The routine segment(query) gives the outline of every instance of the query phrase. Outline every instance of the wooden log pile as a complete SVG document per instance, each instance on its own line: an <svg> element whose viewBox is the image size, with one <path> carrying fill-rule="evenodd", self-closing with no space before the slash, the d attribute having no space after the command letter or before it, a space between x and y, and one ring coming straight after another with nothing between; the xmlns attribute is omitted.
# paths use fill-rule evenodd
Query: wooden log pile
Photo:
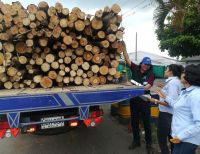
<svg viewBox="0 0 200 154"><path fill-rule="evenodd" d="M95 15L89 15L85 13L78 7L74 7L71 11L60 3L56 3L55 6L49 6L47 2L42 1L38 5L32 4L28 5L26 9L18 2L14 2L11 4L5 4L0 1L0 88L3 89L34 88L38 87L49 88L56 86L61 87L69 85L85 85L83 86L104 84L112 82L120 77L120 73L116 69L119 63L120 54L123 50L122 40L124 28L119 26L122 20L122 16L119 13L121 9L116 3L110 7L105 7L104 9L96 11Z"/></svg>

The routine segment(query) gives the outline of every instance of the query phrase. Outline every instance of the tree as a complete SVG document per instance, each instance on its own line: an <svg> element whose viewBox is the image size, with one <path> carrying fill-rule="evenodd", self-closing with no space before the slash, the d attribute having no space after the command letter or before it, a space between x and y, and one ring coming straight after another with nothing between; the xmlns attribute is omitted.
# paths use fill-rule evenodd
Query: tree
<svg viewBox="0 0 200 154"><path fill-rule="evenodd" d="M167 50L169 53L169 55L174 57L179 56L187 57L189 56L200 55L200 3L196 0L171 0L167 2L165 2L162 0L156 0L159 4L154 13L154 20L157 26L156 32L158 40L160 41L159 48L160 46L161 51L163 51Z"/></svg>

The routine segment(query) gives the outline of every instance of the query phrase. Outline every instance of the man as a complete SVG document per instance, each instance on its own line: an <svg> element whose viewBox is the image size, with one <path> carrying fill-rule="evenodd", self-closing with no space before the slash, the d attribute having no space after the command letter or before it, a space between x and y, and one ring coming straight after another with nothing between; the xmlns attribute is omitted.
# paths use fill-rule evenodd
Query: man
<svg viewBox="0 0 200 154"><path fill-rule="evenodd" d="M152 142L151 132L150 119L150 103L144 100L140 97L135 97L130 100L131 120L133 136L133 141L129 147L129 149L134 149L140 146L140 139L139 130L140 132L139 125L139 117L140 113L141 113L144 125L145 135L146 146L147 152L148 154L152 154L153 153ZM155 79L152 69L151 60L149 57L144 57L140 64L138 65L137 65L130 60L125 47L124 52L123 50L124 57L128 66L131 68L132 74L132 79L143 85L144 85L145 93L150 93L150 89L153 85L153 83Z"/></svg>

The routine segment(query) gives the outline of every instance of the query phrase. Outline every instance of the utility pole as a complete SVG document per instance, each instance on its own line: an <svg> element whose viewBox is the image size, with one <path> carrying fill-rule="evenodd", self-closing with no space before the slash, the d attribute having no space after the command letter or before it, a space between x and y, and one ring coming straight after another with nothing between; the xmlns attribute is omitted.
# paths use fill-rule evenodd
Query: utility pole
<svg viewBox="0 0 200 154"><path fill-rule="evenodd" d="M136 31L136 36L135 49L135 61L137 61L137 33Z"/></svg>

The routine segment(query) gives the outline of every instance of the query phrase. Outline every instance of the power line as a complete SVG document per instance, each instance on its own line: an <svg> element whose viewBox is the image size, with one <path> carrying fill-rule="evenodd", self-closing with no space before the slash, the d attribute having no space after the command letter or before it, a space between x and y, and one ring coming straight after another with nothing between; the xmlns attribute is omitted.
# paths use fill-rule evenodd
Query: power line
<svg viewBox="0 0 200 154"><path fill-rule="evenodd" d="M151 4L149 1L149 3L145 5L140 8L138 8L140 9L136 11L132 10L133 12L127 15L122 15L124 19L125 18L126 18L133 15L139 11L140 10L142 10L152 5Z"/></svg>
<svg viewBox="0 0 200 154"><path fill-rule="evenodd" d="M132 11L139 6L143 4L146 0L143 0L143 1L139 3L134 7L130 9L121 15L124 15Z"/></svg>

